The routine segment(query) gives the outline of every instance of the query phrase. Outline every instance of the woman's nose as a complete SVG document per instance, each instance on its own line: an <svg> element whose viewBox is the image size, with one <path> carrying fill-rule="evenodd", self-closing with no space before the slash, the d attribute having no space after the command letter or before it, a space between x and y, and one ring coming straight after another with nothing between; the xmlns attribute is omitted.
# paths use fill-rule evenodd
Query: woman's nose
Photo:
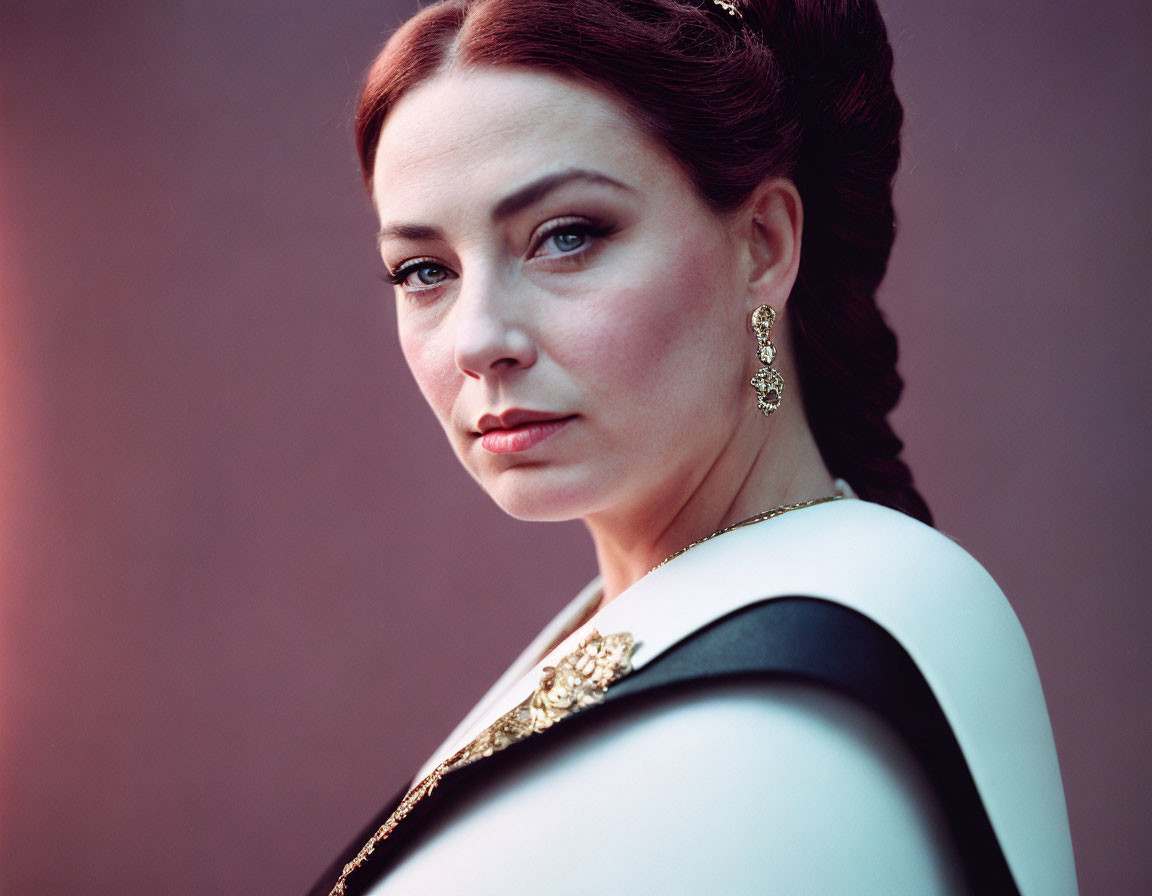
<svg viewBox="0 0 1152 896"><path fill-rule="evenodd" d="M497 285L490 285L459 293L454 310L456 317L455 364L466 375L477 378L532 366L536 360L536 343L530 323L531 316L525 298Z"/></svg>

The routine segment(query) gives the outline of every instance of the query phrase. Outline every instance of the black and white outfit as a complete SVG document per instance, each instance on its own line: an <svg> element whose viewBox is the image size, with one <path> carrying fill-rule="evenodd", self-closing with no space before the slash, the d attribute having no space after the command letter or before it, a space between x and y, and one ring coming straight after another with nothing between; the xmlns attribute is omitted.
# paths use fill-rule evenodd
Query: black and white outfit
<svg viewBox="0 0 1152 896"><path fill-rule="evenodd" d="M630 674L608 687L605 701L465 768L449 773L347 880L347 894L772 894L1004 894L1074 896L1077 890L1062 784L1039 678L1025 635L1000 589L969 554L935 529L878 504L847 498L787 513L704 541L643 578L550 649L601 597L594 579L522 654L416 776L417 780L532 692L544 672L591 631L632 633L637 642ZM392 803L311 891L327 894L344 864L391 813Z"/></svg>

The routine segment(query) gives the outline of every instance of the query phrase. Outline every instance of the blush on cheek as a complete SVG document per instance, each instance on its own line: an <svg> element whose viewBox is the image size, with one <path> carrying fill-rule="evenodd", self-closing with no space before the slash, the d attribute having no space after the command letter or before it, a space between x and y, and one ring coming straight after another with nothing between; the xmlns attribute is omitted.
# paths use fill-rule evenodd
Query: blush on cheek
<svg viewBox="0 0 1152 896"><path fill-rule="evenodd" d="M596 297L596 317L587 319L568 349L581 352L580 369L591 371L615 425L628 434L628 444L644 444L649 463L691 465L698 460L686 443L694 440L684 429L688 420L695 429L727 428L741 381L743 353L736 349L742 334L739 301L727 275L736 268L713 234L697 233L676 237L665 233L667 251L644 253L653 263L634 266L628 282L614 282Z"/></svg>
<svg viewBox="0 0 1152 896"><path fill-rule="evenodd" d="M698 363L701 356L717 339L712 331L720 325L714 313L716 297L706 293L715 281L701 274L699 260L690 251L661 253L661 270L643 278L637 278L637 286L619 290L614 297L615 325L605 329L603 337L611 355L619 359L621 378L639 386L650 382L653 377L682 376L687 372L680 365Z"/></svg>
<svg viewBox="0 0 1152 896"><path fill-rule="evenodd" d="M401 351L413 378L429 406L443 425L458 387L457 381L459 373L450 354L445 358L442 350L437 348L437 339L417 338L402 332L400 336Z"/></svg>

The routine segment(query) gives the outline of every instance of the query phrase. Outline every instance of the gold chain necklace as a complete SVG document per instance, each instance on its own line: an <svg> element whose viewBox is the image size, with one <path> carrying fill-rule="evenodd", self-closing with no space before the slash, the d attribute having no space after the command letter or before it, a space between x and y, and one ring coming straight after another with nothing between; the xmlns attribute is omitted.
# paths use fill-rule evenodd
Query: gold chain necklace
<svg viewBox="0 0 1152 896"><path fill-rule="evenodd" d="M835 495L826 496L801 502L780 505L718 530L691 543L675 552L653 567L649 572L653 572L697 545L730 531L770 519L788 512L844 498L844 494L839 493Z"/></svg>

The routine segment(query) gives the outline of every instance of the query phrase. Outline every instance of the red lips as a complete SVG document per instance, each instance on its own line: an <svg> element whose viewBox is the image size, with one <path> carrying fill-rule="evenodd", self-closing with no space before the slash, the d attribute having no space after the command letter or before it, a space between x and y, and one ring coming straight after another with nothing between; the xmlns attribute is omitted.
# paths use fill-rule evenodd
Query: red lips
<svg viewBox="0 0 1152 896"><path fill-rule="evenodd" d="M488 451L495 454L509 454L528 450L563 428L571 421L575 419L576 415L559 416L553 413L511 409L498 416L485 414L476 425L481 435L481 445Z"/></svg>
<svg viewBox="0 0 1152 896"><path fill-rule="evenodd" d="M514 408L506 411L498 416L487 414L480 418L476 428L482 435L494 430L511 430L519 426L529 423L567 419L570 415L563 415L549 412L533 411Z"/></svg>

